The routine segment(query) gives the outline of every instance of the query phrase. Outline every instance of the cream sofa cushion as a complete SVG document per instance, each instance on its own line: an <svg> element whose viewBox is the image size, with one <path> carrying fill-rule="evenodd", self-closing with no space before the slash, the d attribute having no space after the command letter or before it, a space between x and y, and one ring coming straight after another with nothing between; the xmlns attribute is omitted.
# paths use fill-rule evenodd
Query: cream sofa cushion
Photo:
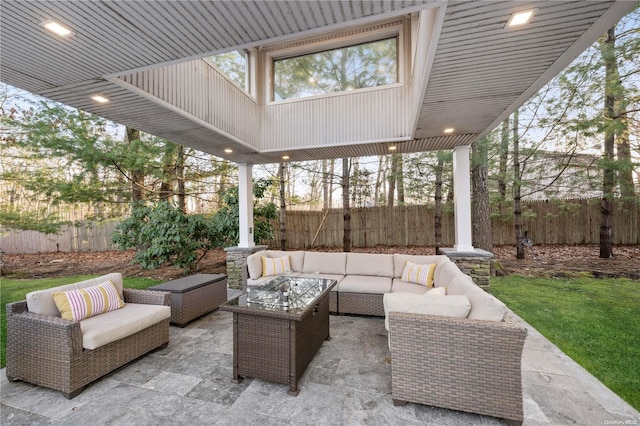
<svg viewBox="0 0 640 426"><path fill-rule="evenodd" d="M308 274L312 274L316 273L323 274L345 275L346 271L346 265L347 253L341 252L332 253L322 252L315 252L307 251L304 255L304 263L302 272Z"/></svg>
<svg viewBox="0 0 640 426"><path fill-rule="evenodd" d="M392 283L392 279L388 277L362 276L356 275L348 275L339 283L339 293L353 293L376 294L383 294L391 292Z"/></svg>
<svg viewBox="0 0 640 426"><path fill-rule="evenodd" d="M95 349L133 334L159 322L171 316L171 310L170 306L128 303L123 308L85 319L79 322L83 338L83 348L88 349Z"/></svg>
<svg viewBox="0 0 640 426"><path fill-rule="evenodd" d="M454 262L449 261L439 264L436 268L434 276L434 286L439 287L447 287L449 283L450 283L464 277L471 279L467 275L462 272Z"/></svg>
<svg viewBox="0 0 640 426"><path fill-rule="evenodd" d="M409 261L418 264L429 264L433 263L440 264L446 262L451 262L447 256L441 255L414 255L398 254L393 254L394 263L393 278L400 278L402 274L407 261ZM436 266L436 271L438 269Z"/></svg>
<svg viewBox="0 0 640 426"><path fill-rule="evenodd" d="M347 253L346 275L362 275L371 276L392 277L394 272L393 254L377 254L355 253Z"/></svg>
<svg viewBox="0 0 640 426"><path fill-rule="evenodd" d="M292 251L270 250L263 250L265 251L260 251L248 256L246 260L249 277L254 280L260 278L262 275L262 257L276 258L288 255L290 259L291 270L295 272L301 272L302 270L305 251Z"/></svg>
<svg viewBox="0 0 640 426"><path fill-rule="evenodd" d="M53 295L55 292L75 290L95 286L110 280L115 287L121 300L123 299L123 279L119 272L110 274L75 283L37 291L31 292L26 295L27 305L29 312L58 317L62 317L55 303Z"/></svg>
<svg viewBox="0 0 640 426"><path fill-rule="evenodd" d="M394 278L392 286L391 293L408 293L421 295L426 293L430 288L420 284L411 283L401 280L401 278Z"/></svg>
<svg viewBox="0 0 640 426"><path fill-rule="evenodd" d="M493 321L502 321L506 313L507 309L503 302L483 290L474 283L471 278L460 272L461 276L447 285L447 293L450 295L456 295L464 294L469 300L471 304L471 311L468 316L469 319Z"/></svg>
<svg viewBox="0 0 640 426"><path fill-rule="evenodd" d="M462 295L449 295L445 296L439 295L420 295L401 293L389 293L384 295L383 300L385 315L385 328L389 332L389 312L401 312L461 318L466 318L471 309L471 305L467 297Z"/></svg>

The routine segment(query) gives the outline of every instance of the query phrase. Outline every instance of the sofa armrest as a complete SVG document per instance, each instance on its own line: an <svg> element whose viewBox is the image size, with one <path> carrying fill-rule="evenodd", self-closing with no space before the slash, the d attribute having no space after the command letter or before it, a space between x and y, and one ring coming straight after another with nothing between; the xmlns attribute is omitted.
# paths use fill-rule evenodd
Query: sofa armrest
<svg viewBox="0 0 640 426"><path fill-rule="evenodd" d="M499 322L395 312L390 312L389 334L392 365L392 398L402 401L407 401L521 421L523 416L521 363L522 351L528 330L508 313L504 320Z"/></svg>
<svg viewBox="0 0 640 426"><path fill-rule="evenodd" d="M125 288L123 289L124 303L131 303L148 304L159 305L163 305L170 306L170 293L165 291L143 290L137 289Z"/></svg>
<svg viewBox="0 0 640 426"><path fill-rule="evenodd" d="M82 334L79 321L72 321L57 317L33 313L24 310L19 312L21 301L11 304L7 304L7 351L12 353L18 358L28 358L28 354L40 353L49 356L53 353L59 354L61 359L67 359L71 356L82 352Z"/></svg>

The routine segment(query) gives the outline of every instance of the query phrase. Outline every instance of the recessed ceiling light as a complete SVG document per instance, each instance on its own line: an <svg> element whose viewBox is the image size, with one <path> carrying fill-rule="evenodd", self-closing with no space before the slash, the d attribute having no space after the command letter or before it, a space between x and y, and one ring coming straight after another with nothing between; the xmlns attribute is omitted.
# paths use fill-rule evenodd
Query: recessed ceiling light
<svg viewBox="0 0 640 426"><path fill-rule="evenodd" d="M103 96L99 95L94 95L96 96L92 96L92 99L97 102L102 103L108 103L109 101L109 99Z"/></svg>
<svg viewBox="0 0 640 426"><path fill-rule="evenodd" d="M62 37L65 37L71 35L71 30L65 26L57 22L53 21L48 21L42 24L48 30Z"/></svg>
<svg viewBox="0 0 640 426"><path fill-rule="evenodd" d="M225 151L224 152L228 154L234 153L233 152L233 150L228 148L223 150Z"/></svg>
<svg viewBox="0 0 640 426"><path fill-rule="evenodd" d="M390 145L388 148L389 151L395 151L397 150L397 146L395 145Z"/></svg>
<svg viewBox="0 0 640 426"><path fill-rule="evenodd" d="M526 11L522 11L513 13L510 18L507 24L507 27L511 27L523 25L529 22L530 18L533 16L534 10L528 10Z"/></svg>
<svg viewBox="0 0 640 426"><path fill-rule="evenodd" d="M289 160L290 158L291 157L287 155L283 155L282 158L284 160Z"/></svg>
<svg viewBox="0 0 640 426"><path fill-rule="evenodd" d="M456 130L453 128L446 128L442 131L446 134L449 134L454 132Z"/></svg>

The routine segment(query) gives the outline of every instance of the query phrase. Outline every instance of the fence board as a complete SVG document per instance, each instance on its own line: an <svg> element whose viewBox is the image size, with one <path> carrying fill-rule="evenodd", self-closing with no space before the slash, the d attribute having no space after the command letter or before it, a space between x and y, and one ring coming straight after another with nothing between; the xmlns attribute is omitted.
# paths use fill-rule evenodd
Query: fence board
<svg viewBox="0 0 640 426"><path fill-rule="evenodd" d="M600 199L572 199L568 200L534 201L523 202L523 228L535 244L599 244L600 208ZM352 209L352 247L373 247L377 245L420 246L434 246L434 210L432 206L413 205L409 206L357 208ZM46 235L33 231L22 231L6 230L0 233L0 249L8 254L62 251L101 251L117 249L111 243L111 236L119 222L63 227L60 235ZM343 217L341 209L332 209L328 211L288 211L286 217L287 249L304 249L312 247L341 247L343 243ZM640 244L640 202L626 203L616 200L613 219L613 240L616 245ZM494 245L515 244L513 207L511 202L494 205L491 220ZM444 207L442 222L443 246L453 246L455 233L452 207ZM280 247L279 225L275 222L275 239L264 242L273 247ZM317 232L317 240L313 241Z"/></svg>

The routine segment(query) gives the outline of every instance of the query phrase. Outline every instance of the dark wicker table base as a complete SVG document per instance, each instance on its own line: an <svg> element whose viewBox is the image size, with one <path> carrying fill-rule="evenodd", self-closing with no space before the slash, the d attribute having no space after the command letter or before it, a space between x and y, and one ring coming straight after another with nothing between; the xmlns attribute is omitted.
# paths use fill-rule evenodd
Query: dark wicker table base
<svg viewBox="0 0 640 426"><path fill-rule="evenodd" d="M246 376L290 385L288 393L295 396L299 393L298 382L324 341L329 339L329 294L325 293L314 307L303 314L301 320L296 320L265 315L260 311L250 311L246 313L234 312L234 358L233 381L238 383Z"/></svg>

